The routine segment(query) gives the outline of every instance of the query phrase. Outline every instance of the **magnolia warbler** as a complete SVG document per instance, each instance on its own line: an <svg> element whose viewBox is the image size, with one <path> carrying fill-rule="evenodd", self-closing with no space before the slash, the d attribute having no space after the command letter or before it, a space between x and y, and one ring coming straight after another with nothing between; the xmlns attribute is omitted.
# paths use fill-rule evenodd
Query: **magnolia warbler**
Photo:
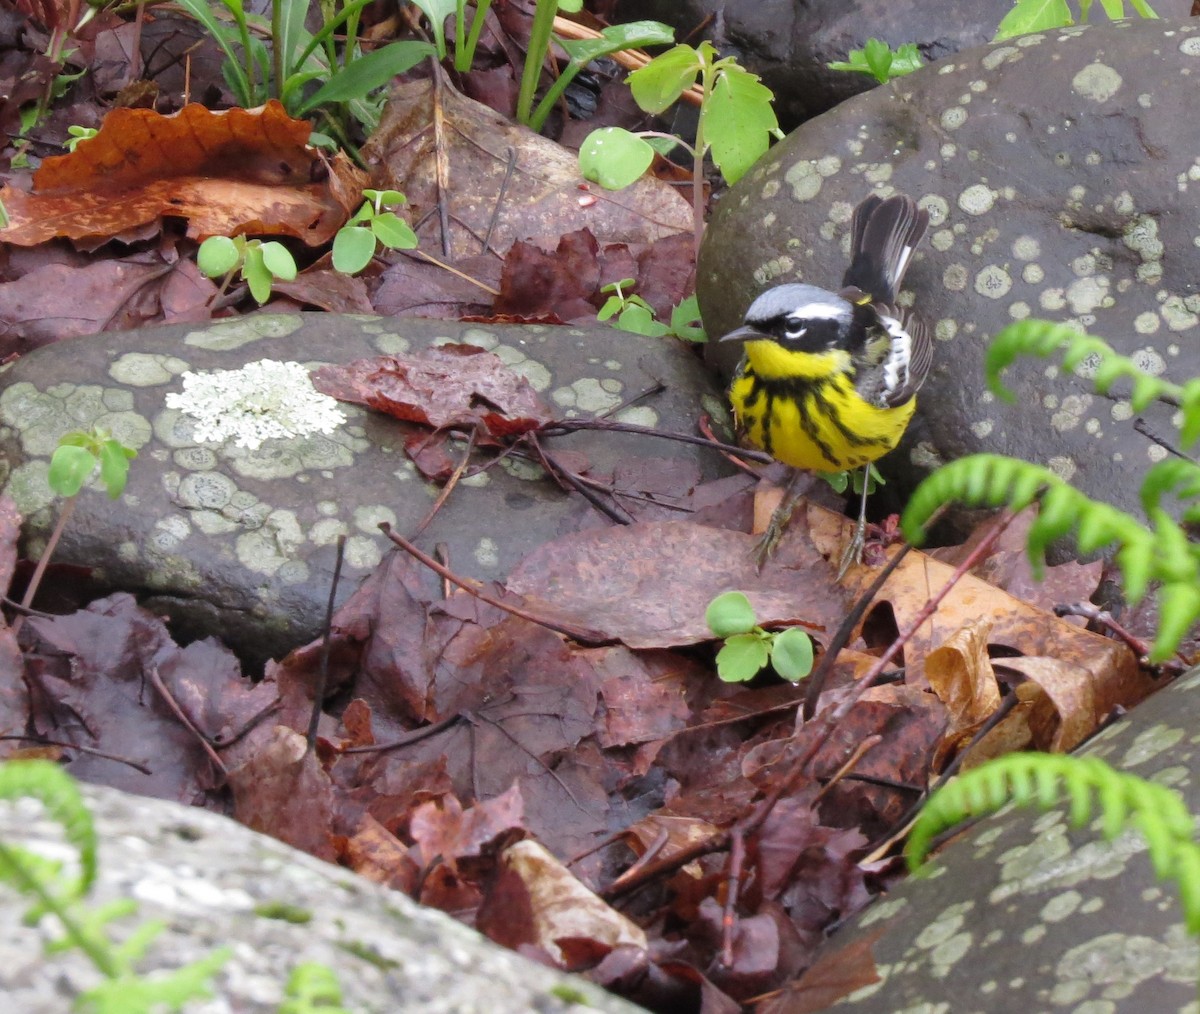
<svg viewBox="0 0 1200 1014"><path fill-rule="evenodd" d="M866 468L897 445L915 410L915 396L930 369L933 344L919 319L896 308L896 297L914 251L928 225L928 213L902 194L885 199L871 194L858 205L851 220L851 260L838 293L807 284L783 283L760 294L747 310L743 326L720 339L745 341L744 353L729 394L738 425L747 442L794 468L824 472ZM759 550L760 565L774 546L796 502L790 495L776 514ZM868 476L864 474L861 506L855 536L843 556L841 570L860 558L864 534Z"/></svg>

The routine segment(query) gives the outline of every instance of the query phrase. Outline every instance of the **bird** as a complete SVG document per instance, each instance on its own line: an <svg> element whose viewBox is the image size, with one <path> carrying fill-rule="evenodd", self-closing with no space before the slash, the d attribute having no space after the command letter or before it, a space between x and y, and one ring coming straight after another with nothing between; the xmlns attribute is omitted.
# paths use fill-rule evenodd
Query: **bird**
<svg viewBox="0 0 1200 1014"><path fill-rule="evenodd" d="M899 309L897 297L910 261L928 226L928 213L906 194L884 198L872 193L858 204L851 219L850 262L837 292L802 282L781 283L759 294L745 313L743 325L719 339L746 343L729 392L737 427L744 441L794 469L828 473L864 468L861 504L855 534L842 557L839 578L861 555L866 523L867 478L871 464L897 446L914 413L917 394L932 365L933 347L927 330L917 314ZM798 497L793 495L797 471L757 550L760 569L786 526Z"/></svg>

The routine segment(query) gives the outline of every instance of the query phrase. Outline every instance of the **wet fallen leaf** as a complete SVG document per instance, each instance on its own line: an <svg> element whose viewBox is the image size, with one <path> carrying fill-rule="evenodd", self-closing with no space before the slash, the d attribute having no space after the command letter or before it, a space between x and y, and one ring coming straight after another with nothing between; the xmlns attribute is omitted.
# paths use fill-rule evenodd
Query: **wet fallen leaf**
<svg viewBox="0 0 1200 1014"><path fill-rule="evenodd" d="M503 255L517 239L553 249L562 235L587 227L601 244L651 242L665 235L693 231L690 205L671 186L646 177L620 193L591 192L580 174L574 154L447 87L437 89L443 116L441 156L449 170L444 189L437 184L436 166L438 133L429 127L434 121L434 83L425 80L402 83L394 89L377 132L363 148L363 156L372 171L373 185L406 193L416 222L446 200L450 225L449 246L453 259L482 253L480 237L487 235L492 221L490 249ZM418 234L434 238L430 248L442 246L437 216L433 216ZM515 170L505 180L510 151Z"/></svg>
<svg viewBox="0 0 1200 1014"><path fill-rule="evenodd" d="M520 841L506 848L500 858L501 871L499 884L485 899L479 914L479 927L485 934L510 947L525 943L535 944L557 961L561 958L560 941L585 938L609 948L624 945L646 948L646 934L634 923L598 898L582 884L544 847L532 841ZM526 904L516 906L516 911L527 910L528 920L514 919L513 897L519 886L525 891Z"/></svg>
<svg viewBox="0 0 1200 1014"><path fill-rule="evenodd" d="M313 382L317 389L340 400L363 405L405 421L423 424L438 429L449 427L480 430L482 436L497 439L519 434L549 422L553 416L526 379L511 370L496 356L473 345L451 344L406 356L388 356L359 360L344 366L323 366L313 373Z"/></svg>
<svg viewBox="0 0 1200 1014"><path fill-rule="evenodd" d="M72 154L46 159L33 177L32 194L6 185L0 193L10 224L0 232L0 240L25 247L62 236L82 242L130 238L132 230L158 225L166 215L186 219L188 235L199 240L215 235L289 235L315 246L328 242L353 211L336 197L356 189L347 180L362 180L347 160L332 165L334 178L345 178L335 190L328 182L312 182L321 158L307 144L311 124L289 117L273 99L257 111L235 108L215 113L196 103L165 116L149 109L113 109L95 138L83 141Z"/></svg>

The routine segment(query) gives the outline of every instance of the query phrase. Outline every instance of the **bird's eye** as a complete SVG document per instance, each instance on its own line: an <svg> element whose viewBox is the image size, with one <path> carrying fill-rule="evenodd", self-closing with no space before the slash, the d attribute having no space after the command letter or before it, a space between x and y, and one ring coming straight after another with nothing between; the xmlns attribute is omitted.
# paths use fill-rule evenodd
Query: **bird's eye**
<svg viewBox="0 0 1200 1014"><path fill-rule="evenodd" d="M806 330L804 321L798 317L792 316L785 319L785 333L788 338L793 339L797 339L803 336Z"/></svg>

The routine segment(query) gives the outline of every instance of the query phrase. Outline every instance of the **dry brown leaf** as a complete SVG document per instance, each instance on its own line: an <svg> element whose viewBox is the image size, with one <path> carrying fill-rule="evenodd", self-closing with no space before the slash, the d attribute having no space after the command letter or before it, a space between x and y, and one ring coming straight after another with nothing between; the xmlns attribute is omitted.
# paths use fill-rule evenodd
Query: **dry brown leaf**
<svg viewBox="0 0 1200 1014"><path fill-rule="evenodd" d="M616 242L641 243L693 229L690 205L672 186L646 177L621 192L607 192L583 180L574 154L447 87L437 90L444 115L445 162L449 176L445 194L437 186L435 133L428 125L433 122L434 84L428 80L405 82L393 91L378 131L361 150L377 187L404 191L417 222L444 201L450 218L449 248L452 259L481 253L481 238L488 234L493 214L497 212L489 249L502 254L517 240L532 241L552 250L562 235L587 227L602 245ZM515 155L515 168L505 183L510 151ZM435 216L423 232L439 227Z"/></svg>
<svg viewBox="0 0 1200 1014"><path fill-rule="evenodd" d="M923 623L905 649L905 661L910 669L923 668L929 653L945 639L946 633L983 620L991 624L989 644L1001 646L1025 656L1047 656L1086 670L1092 675L1095 714L1104 715L1117 706L1133 704L1155 689L1153 681L1141 671L1129 650L1119 643L1079 628L1010 595L968 574L947 594L934 615ZM923 554L911 553L892 575L879 596L890 603L899 629L906 629L930 597L938 592L950 578L954 569ZM842 584L857 595L866 589L878 572L871 567L851 567ZM841 536L830 539L835 551L840 552ZM850 522L842 518L843 534L849 532Z"/></svg>
<svg viewBox="0 0 1200 1014"><path fill-rule="evenodd" d="M1057 658L1045 657L1004 658L1003 666L1021 673L1040 693L1032 699L1035 712L1051 711L1050 735L1047 740L1041 727L1044 723L1034 722L1032 730L1036 749L1052 752L1069 752L1091 735L1106 714L1097 712L1095 705L1096 683L1087 667Z"/></svg>
<svg viewBox="0 0 1200 1014"><path fill-rule="evenodd" d="M307 146L310 124L289 116L274 99L257 110L232 109L214 112L194 103L167 117L149 109L113 109L94 138L83 141L72 154L46 159L33 177L33 194L6 185L0 194L11 224L0 232L0 240L24 247L62 236L84 243L122 237L169 216L187 219L187 235L200 240L213 235L290 235L314 246L328 242L352 212L345 202L359 174L347 162L334 164L327 173L318 153Z"/></svg>
<svg viewBox="0 0 1200 1014"><path fill-rule="evenodd" d="M559 962L563 956L558 941L577 939L595 941L611 947L626 945L647 948L647 939L642 929L601 900L574 877L554 856L538 843L525 839L504 850L501 859L502 867L520 880L527 892L532 913L533 942Z"/></svg>
<svg viewBox="0 0 1200 1014"><path fill-rule="evenodd" d="M968 727L975 727L989 717L1000 704L1000 693L987 651L987 643L991 625L980 621L959 629L930 653L925 661L925 673L930 686L946 706L953 733Z"/></svg>

